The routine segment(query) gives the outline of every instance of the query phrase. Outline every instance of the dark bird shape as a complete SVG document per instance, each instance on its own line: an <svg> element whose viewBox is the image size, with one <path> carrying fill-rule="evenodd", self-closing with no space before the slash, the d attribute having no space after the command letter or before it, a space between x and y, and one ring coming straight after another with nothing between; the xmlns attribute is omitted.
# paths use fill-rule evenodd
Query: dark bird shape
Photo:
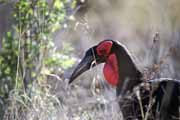
<svg viewBox="0 0 180 120"><path fill-rule="evenodd" d="M120 107L122 111L124 119L127 120L141 119L152 120L174 120L179 119L180 110L179 112L180 106L180 82L166 79L162 80L163 81L153 80L147 81L143 80L143 76L136 66L127 48L123 45L115 41L111 40L104 40L97 45L87 50L85 56L77 66L71 76L69 82L70 83L80 75L84 72L97 65L103 63L105 63L103 70L103 73L105 78L109 84L116 87L117 96L122 96L119 102ZM137 87L139 92L134 92ZM132 97L126 97L130 95Z"/></svg>

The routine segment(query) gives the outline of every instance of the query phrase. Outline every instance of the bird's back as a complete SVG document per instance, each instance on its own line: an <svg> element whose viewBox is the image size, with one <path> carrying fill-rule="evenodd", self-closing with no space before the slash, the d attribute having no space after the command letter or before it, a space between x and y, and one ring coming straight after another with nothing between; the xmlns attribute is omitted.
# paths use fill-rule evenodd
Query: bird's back
<svg viewBox="0 0 180 120"><path fill-rule="evenodd" d="M148 83L139 85L135 91L122 99L119 103L125 120L141 119L152 120L175 120L180 119L179 113L180 105L180 82L172 81L163 81L159 82L153 83Z"/></svg>

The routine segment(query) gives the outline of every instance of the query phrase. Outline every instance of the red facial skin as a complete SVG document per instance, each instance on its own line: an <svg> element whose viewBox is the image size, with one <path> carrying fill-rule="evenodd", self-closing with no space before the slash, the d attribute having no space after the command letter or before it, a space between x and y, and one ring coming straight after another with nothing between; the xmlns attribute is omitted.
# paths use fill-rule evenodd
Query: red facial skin
<svg viewBox="0 0 180 120"><path fill-rule="evenodd" d="M100 56L103 55L104 56L108 56L109 55L111 51L112 45L113 44L112 41L105 41L101 43L97 46L96 51L98 52L96 53Z"/></svg>
<svg viewBox="0 0 180 120"><path fill-rule="evenodd" d="M107 82L113 86L117 86L119 82L119 74L118 63L116 55L113 53L109 53L111 52L112 44L113 44L112 41L106 41L101 43L97 46L96 50L98 55L103 56L104 56L108 59L106 59L106 63L105 63L103 71L105 79L107 80Z"/></svg>

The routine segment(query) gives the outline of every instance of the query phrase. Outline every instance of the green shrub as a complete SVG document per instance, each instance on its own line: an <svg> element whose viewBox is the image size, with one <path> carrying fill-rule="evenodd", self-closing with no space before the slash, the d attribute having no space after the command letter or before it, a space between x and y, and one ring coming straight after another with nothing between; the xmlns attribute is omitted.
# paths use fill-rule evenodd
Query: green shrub
<svg viewBox="0 0 180 120"><path fill-rule="evenodd" d="M20 96L27 96L31 97L32 93L33 83L39 82L47 79L45 74L41 71L45 69L52 70L48 72L54 73L55 68L60 67L58 68L66 69L71 66L74 62L68 54L72 51L72 47L68 43L64 42L64 48L60 51L54 50L54 46L52 37L52 33L62 28L60 27L65 21L66 12L65 7L68 1L64 0L54 0L50 3L45 0L20 0L14 4L13 13L14 22L11 29L6 34L3 39L3 45L0 51L0 101L2 97L4 103L11 105L8 101L11 91L25 91L23 92L13 92L15 97ZM21 99L21 103L25 103L27 105L25 101L29 101L25 98ZM70 7L75 7L74 1ZM65 58L61 57L63 56L68 56Z"/></svg>

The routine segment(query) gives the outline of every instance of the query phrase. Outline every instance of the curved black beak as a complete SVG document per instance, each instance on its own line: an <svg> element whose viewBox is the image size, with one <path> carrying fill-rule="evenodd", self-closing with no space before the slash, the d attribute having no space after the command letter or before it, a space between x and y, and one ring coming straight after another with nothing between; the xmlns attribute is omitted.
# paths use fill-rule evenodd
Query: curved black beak
<svg viewBox="0 0 180 120"><path fill-rule="evenodd" d="M90 69L91 67L92 62L93 64L94 59L93 55L86 55L77 66L73 72L70 78L69 83L69 84L75 80L73 79L75 79L84 72Z"/></svg>

